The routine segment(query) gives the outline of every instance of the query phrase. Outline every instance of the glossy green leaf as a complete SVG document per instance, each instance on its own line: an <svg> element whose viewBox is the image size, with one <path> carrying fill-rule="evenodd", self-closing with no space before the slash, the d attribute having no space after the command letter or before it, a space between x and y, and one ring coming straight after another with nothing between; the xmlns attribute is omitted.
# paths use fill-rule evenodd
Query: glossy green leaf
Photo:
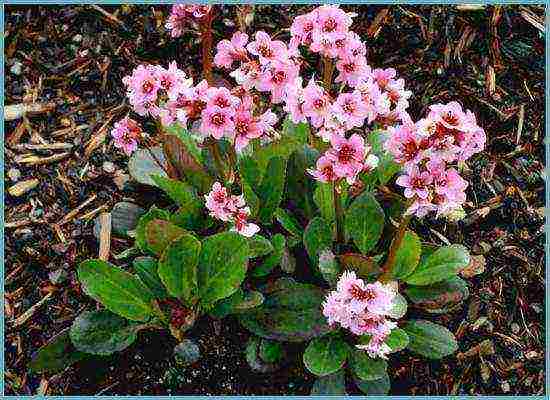
<svg viewBox="0 0 550 400"><path fill-rule="evenodd" d="M140 279L153 293L157 299L164 299L169 296L164 286L162 283L158 274L158 263L156 259L152 257L138 257L134 259L133 264L134 269Z"/></svg>
<svg viewBox="0 0 550 400"><path fill-rule="evenodd" d="M157 162L157 159L162 165L166 165L166 162L163 151L161 147L155 147L149 150L145 148L136 150L130 157L128 164L128 170L132 178L138 182L146 185L155 186L155 183L151 175L158 175L167 177L166 173Z"/></svg>
<svg viewBox="0 0 550 400"><path fill-rule="evenodd" d="M286 168L286 160L281 157L274 157L269 161L266 173L259 188L258 194L261 206L258 212L258 216L260 221L265 224L270 224L273 218L273 214L278 207L282 200L285 186Z"/></svg>
<svg viewBox="0 0 550 400"><path fill-rule="evenodd" d="M407 347L412 351L430 359L440 359L453 353L458 349L457 341L453 333L446 328L442 326L429 321L421 320L410 320L402 328L407 334L409 338L409 343Z"/></svg>
<svg viewBox="0 0 550 400"><path fill-rule="evenodd" d="M333 238L331 228L324 219L320 217L316 217L310 221L304 232L303 241L308 254L314 265L318 266L319 256L320 252L327 249L332 249L332 242Z"/></svg>
<svg viewBox="0 0 550 400"><path fill-rule="evenodd" d="M302 238L303 234L303 230L299 223L295 219L294 217L289 214L286 210L279 208L275 211L274 215L278 223L288 232L293 236L300 238Z"/></svg>
<svg viewBox="0 0 550 400"><path fill-rule="evenodd" d="M389 376L386 372L381 378L373 380L362 380L355 376L354 377L354 382L359 389L366 395L371 396L375 396L386 395L389 393L391 386Z"/></svg>
<svg viewBox="0 0 550 400"><path fill-rule="evenodd" d="M354 349L351 355L351 362L350 362L352 370L357 377L362 380L369 381L376 380L384 377L387 369L387 363L385 360L378 358L371 358L364 350Z"/></svg>
<svg viewBox="0 0 550 400"><path fill-rule="evenodd" d="M198 284L200 301L203 306L209 307L219 300L229 296L237 290L245 277L250 252L248 242L244 237L234 232L224 232L205 238L202 243L202 248L199 259L198 276Z"/></svg>
<svg viewBox="0 0 550 400"><path fill-rule="evenodd" d="M425 258L418 266L412 274L403 279L410 285L428 285L445 280L456 275L460 270L468 265L470 261L470 257L466 248L461 245L451 245L440 248Z"/></svg>
<svg viewBox="0 0 550 400"><path fill-rule="evenodd" d="M146 228L149 223L150 222L156 219L159 219L167 221L170 219L170 213L166 211L153 206L150 210L141 217L136 228L136 244L139 249L144 252L149 252L146 239Z"/></svg>
<svg viewBox="0 0 550 400"><path fill-rule="evenodd" d="M159 261L158 270L159 277L168 291L172 296L180 299L189 306L193 304L197 298L198 291L197 278L197 268L199 256L201 249L201 242L191 234L185 233L170 243L163 252Z"/></svg>
<svg viewBox="0 0 550 400"><path fill-rule="evenodd" d="M70 339L69 332L69 327L52 338L43 346L38 349L32 356L31 360L28 365L29 370L35 374L46 373L56 373L61 371L73 364L90 356L75 349Z"/></svg>
<svg viewBox="0 0 550 400"><path fill-rule="evenodd" d="M256 258L268 255L269 254L274 251L274 247L268 239L258 234L256 234L248 239L250 250L250 258Z"/></svg>
<svg viewBox="0 0 550 400"><path fill-rule="evenodd" d="M365 192L356 198L345 213L345 227L348 234L362 253L366 254L375 247L381 235L384 225L384 212L379 204L371 193Z"/></svg>
<svg viewBox="0 0 550 400"><path fill-rule="evenodd" d="M430 312L442 312L466 299L469 295L468 284L457 275L446 280L431 285L423 286L408 286L404 292L412 302Z"/></svg>
<svg viewBox="0 0 550 400"><path fill-rule="evenodd" d="M411 274L417 266L420 259L421 251L421 243L419 237L413 231L406 231L400 246L397 251L394 265L391 272L394 279L401 279Z"/></svg>
<svg viewBox="0 0 550 400"><path fill-rule="evenodd" d="M340 369L337 373L332 374L317 378L314 383L310 393L311 396L330 395L347 395L345 385L345 377L344 370Z"/></svg>
<svg viewBox="0 0 550 400"><path fill-rule="evenodd" d="M128 319L138 321L144 321L153 315L153 302L155 299L153 294L141 280L129 273L104 261L95 259L83 261L78 268L78 278L84 288L86 293L102 303L106 308L115 313Z"/></svg>
<svg viewBox="0 0 550 400"><path fill-rule="evenodd" d="M409 343L409 339L407 333L403 330L399 328L394 328L390 333L388 337L386 338L385 343L391 348L392 352L396 352L405 349Z"/></svg>
<svg viewBox="0 0 550 400"><path fill-rule="evenodd" d="M276 266L280 265L283 257L286 242L284 236L280 234L275 234L271 240L273 251L261 264L257 266L252 270L251 275L255 277L260 277L268 275Z"/></svg>
<svg viewBox="0 0 550 400"><path fill-rule="evenodd" d="M159 219L155 219L148 223L145 230L146 244L148 249L157 256L160 256L172 241L185 234L186 230L170 222Z"/></svg>
<svg viewBox="0 0 550 400"><path fill-rule="evenodd" d="M140 328L138 324L129 322L128 320L117 315L107 310L84 312L75 319L70 329L70 338L76 349L83 352L98 355L109 355L123 350L131 345L137 339L137 333Z"/></svg>
<svg viewBox="0 0 550 400"><path fill-rule="evenodd" d="M324 376L332 374L336 372L342 368L348 357L350 352L350 346L339 335L332 334L313 339L309 344L304 353L303 358L304 364L310 372L318 376Z"/></svg>

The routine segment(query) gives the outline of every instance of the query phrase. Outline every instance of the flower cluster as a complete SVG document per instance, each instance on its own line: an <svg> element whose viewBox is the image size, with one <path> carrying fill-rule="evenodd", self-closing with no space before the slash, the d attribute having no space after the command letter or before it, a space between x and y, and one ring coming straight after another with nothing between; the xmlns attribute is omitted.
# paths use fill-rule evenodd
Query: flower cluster
<svg viewBox="0 0 550 400"><path fill-rule="evenodd" d="M250 215L250 209L246 205L243 195L237 196L229 194L227 188L223 187L219 182L215 182L210 192L205 195L206 202L206 206L209 211L211 216L225 222L229 222L233 224L232 230L237 232L246 237L250 237L259 232L260 228L255 224L247 221Z"/></svg>
<svg viewBox="0 0 550 400"><path fill-rule="evenodd" d="M381 122L386 125L409 119L406 109L411 92L404 89L404 79L397 79L395 69L371 69L366 60L366 47L357 34L350 30L353 14L347 13L337 6L324 5L296 18L291 26L291 39L288 45L282 41L274 40L264 31L257 32L249 44L247 34L236 32L231 39L219 42L214 62L217 66L230 69L238 62L238 68L229 73L244 89L270 93L272 104L282 103L284 111L288 112L294 123L309 121L317 130L317 135L329 142L335 133L343 137L348 130L362 127L364 123ZM330 91L318 84L312 76L304 87L304 80L299 76L301 64L299 49L300 44L334 62L339 73L334 81L353 90L349 92L340 91L336 98L332 97Z"/></svg>
<svg viewBox="0 0 550 400"><path fill-rule="evenodd" d="M177 4L173 4L169 17L165 25L166 29L170 31L171 37L175 38L181 36L186 28L192 23L199 22L210 13L212 6L205 5Z"/></svg>
<svg viewBox="0 0 550 400"><path fill-rule="evenodd" d="M403 165L405 174L399 177L396 183L405 188L404 196L414 200L408 211L421 217L432 211L436 211L438 215L453 216L461 213L462 205L466 199L465 190L468 184L450 164L464 161L484 148L486 137L483 129L478 126L474 114L468 110L464 111L459 103L451 102L447 104L436 104L431 106L427 117L415 123L409 122L405 124L389 128L389 136L384 145L385 149L392 154L395 160Z"/></svg>
<svg viewBox="0 0 550 400"><path fill-rule="evenodd" d="M350 185L354 183L359 173L364 171L368 172L375 168L378 163L378 159L374 154L369 154L370 146L366 145L363 138L357 134L353 134L349 139L339 135L333 135L331 139L331 148L324 153L317 161L316 165L316 169L308 169L308 173L314 177L318 181L327 183L336 181L345 178Z"/></svg>
<svg viewBox="0 0 550 400"><path fill-rule="evenodd" d="M357 347L367 351L370 356L385 358L390 349L384 342L392 330L398 325L389 319L396 295L395 291L391 285L378 282L366 284L362 279L357 278L354 272L345 271L338 281L336 290L329 293L323 304L323 313L329 324L338 324L343 328L348 329L355 335L371 337L367 345L358 345Z"/></svg>
<svg viewBox="0 0 550 400"><path fill-rule="evenodd" d="M122 149L128 156L137 149L139 140L142 136L142 131L140 127L137 122L127 117L126 117L114 124L111 134L114 139L114 143L115 147Z"/></svg>

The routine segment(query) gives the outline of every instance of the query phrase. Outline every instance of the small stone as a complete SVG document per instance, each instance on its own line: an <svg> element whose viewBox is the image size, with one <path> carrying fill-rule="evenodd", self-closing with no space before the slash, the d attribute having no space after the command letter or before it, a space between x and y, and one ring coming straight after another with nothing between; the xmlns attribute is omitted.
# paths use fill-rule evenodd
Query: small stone
<svg viewBox="0 0 550 400"><path fill-rule="evenodd" d="M518 334L520 330L520 326L516 323L512 323L511 325L511 329L514 334Z"/></svg>
<svg viewBox="0 0 550 400"><path fill-rule="evenodd" d="M501 384L501 388L504 393L508 393L510 390L510 385L507 381L503 381Z"/></svg>
<svg viewBox="0 0 550 400"><path fill-rule="evenodd" d="M11 66L10 71L12 74L16 75L20 75L22 71L22 67L23 65L19 61L15 61L13 65Z"/></svg>
<svg viewBox="0 0 550 400"><path fill-rule="evenodd" d="M111 173L115 172L116 168L114 164L112 162L108 161L107 161L103 163L103 170L107 173L111 174Z"/></svg>
<svg viewBox="0 0 550 400"><path fill-rule="evenodd" d="M67 276L67 274L65 270L61 269L57 269L49 273L49 279L51 283L55 285L59 283L61 283L66 280Z"/></svg>
<svg viewBox="0 0 550 400"><path fill-rule="evenodd" d="M10 168L7 173L9 179L15 182L21 177L21 171L16 168Z"/></svg>
<svg viewBox="0 0 550 400"><path fill-rule="evenodd" d="M8 193L13 196L16 197L20 196L35 188L39 183L39 179L27 179L29 180L22 181L17 183L8 189Z"/></svg>
<svg viewBox="0 0 550 400"><path fill-rule="evenodd" d="M73 36L72 41L77 43L81 42L83 37L82 36L81 34L76 34L78 35Z"/></svg>
<svg viewBox="0 0 550 400"><path fill-rule="evenodd" d="M118 172L114 174L113 181L119 190L123 190L125 186L128 182L130 179L129 175L123 173L119 171L116 171Z"/></svg>

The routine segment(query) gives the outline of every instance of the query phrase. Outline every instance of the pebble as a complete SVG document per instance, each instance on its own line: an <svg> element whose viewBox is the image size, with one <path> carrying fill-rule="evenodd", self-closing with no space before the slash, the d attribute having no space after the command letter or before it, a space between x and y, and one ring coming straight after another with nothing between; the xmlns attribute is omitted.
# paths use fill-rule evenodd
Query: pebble
<svg viewBox="0 0 550 400"><path fill-rule="evenodd" d="M77 43L81 42L83 37L82 36L81 34L76 34L78 35L73 36L72 40Z"/></svg>
<svg viewBox="0 0 550 400"><path fill-rule="evenodd" d="M113 173L116 169L115 165L111 162L109 161L105 161L103 164L103 169L105 172L110 174Z"/></svg>
<svg viewBox="0 0 550 400"><path fill-rule="evenodd" d="M7 173L9 179L15 182L21 177L21 171L16 168L10 168Z"/></svg>
<svg viewBox="0 0 550 400"><path fill-rule="evenodd" d="M11 65L10 72L15 75L20 75L22 71L22 67L23 65L21 62L17 61L16 60L12 66Z"/></svg>
<svg viewBox="0 0 550 400"><path fill-rule="evenodd" d="M16 197L20 196L35 188L39 183L39 179L30 179L23 181L19 182L12 186L8 189L8 193L13 196Z"/></svg>
<svg viewBox="0 0 550 400"><path fill-rule="evenodd" d="M510 385L507 381L503 381L501 384L501 387L504 393L506 393L510 391Z"/></svg>

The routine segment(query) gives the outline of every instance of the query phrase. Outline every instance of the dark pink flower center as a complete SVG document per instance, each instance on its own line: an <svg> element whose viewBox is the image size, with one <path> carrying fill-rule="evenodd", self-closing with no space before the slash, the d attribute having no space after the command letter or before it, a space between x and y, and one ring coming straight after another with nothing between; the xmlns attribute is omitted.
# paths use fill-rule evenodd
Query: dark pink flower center
<svg viewBox="0 0 550 400"><path fill-rule="evenodd" d="M280 84L284 82L286 78L286 73L283 71L278 71L274 73L272 77L272 81L277 84Z"/></svg>
<svg viewBox="0 0 550 400"><path fill-rule="evenodd" d="M224 98L226 97L219 96L215 98L214 103L216 105L222 108L228 107L230 105L228 99Z"/></svg>
<svg viewBox="0 0 550 400"><path fill-rule="evenodd" d="M142 87L143 92L147 94L151 93L153 90L154 86L152 82L148 80L147 80L143 82Z"/></svg>
<svg viewBox="0 0 550 400"><path fill-rule="evenodd" d="M273 52L271 48L266 44L262 44L258 46L258 53L265 58L272 58L273 56Z"/></svg>
<svg viewBox="0 0 550 400"><path fill-rule="evenodd" d="M459 122L457 116L456 116L451 112L453 111L447 111L442 117L442 119L450 125L456 126L458 123Z"/></svg>
<svg viewBox="0 0 550 400"><path fill-rule="evenodd" d="M348 114L353 114L355 111L355 104L351 102L346 102L342 107L343 111Z"/></svg>
<svg viewBox="0 0 550 400"><path fill-rule="evenodd" d="M338 151L338 160L341 162L345 163L351 161L356 152L356 150L352 147L344 143Z"/></svg>
<svg viewBox="0 0 550 400"><path fill-rule="evenodd" d="M246 121L240 120L242 121L237 121L235 125L235 129L239 135L245 135L248 133L249 129L249 125L248 121Z"/></svg>
<svg viewBox="0 0 550 400"><path fill-rule="evenodd" d="M357 284L352 284L349 290L350 295L355 299L358 300L365 301L369 301L375 298L375 292L371 289L364 289L360 288Z"/></svg>
<svg viewBox="0 0 550 400"><path fill-rule="evenodd" d="M313 102L313 104L314 108L318 109L322 109L325 105L325 101L323 99L319 98Z"/></svg>
<svg viewBox="0 0 550 400"><path fill-rule="evenodd" d="M225 117L225 115L220 113L216 113L211 116L211 123L214 125L219 127L224 125L226 120Z"/></svg>
<svg viewBox="0 0 550 400"><path fill-rule="evenodd" d="M324 31L327 32L331 32L337 29L337 22L332 18L327 18L327 19L324 23Z"/></svg>
<svg viewBox="0 0 550 400"><path fill-rule="evenodd" d="M355 71L356 67L354 63L347 63L343 65L344 72L351 73Z"/></svg>

